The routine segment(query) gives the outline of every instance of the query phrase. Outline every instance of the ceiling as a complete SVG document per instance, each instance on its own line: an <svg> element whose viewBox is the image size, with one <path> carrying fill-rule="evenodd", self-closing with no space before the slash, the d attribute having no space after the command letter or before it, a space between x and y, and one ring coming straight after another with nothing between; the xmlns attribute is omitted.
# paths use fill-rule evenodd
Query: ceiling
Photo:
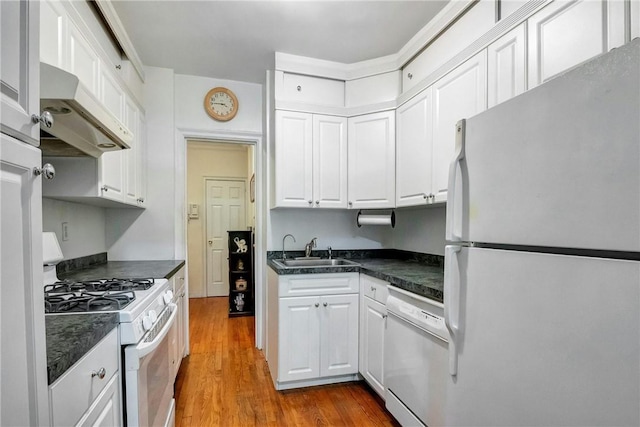
<svg viewBox="0 0 640 427"><path fill-rule="evenodd" d="M143 63L147 65L174 69L175 73L258 83L264 82L265 70L273 68L275 51L349 64L396 53L445 6L448 0L342 1L299 1L295 0L227 1L200 1L114 0L112 3L121 20Z"/></svg>

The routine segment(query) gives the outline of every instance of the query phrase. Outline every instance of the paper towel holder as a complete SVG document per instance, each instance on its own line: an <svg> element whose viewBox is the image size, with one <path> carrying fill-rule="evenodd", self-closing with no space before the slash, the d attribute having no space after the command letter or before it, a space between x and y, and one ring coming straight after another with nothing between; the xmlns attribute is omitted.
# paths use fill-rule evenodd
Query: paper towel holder
<svg viewBox="0 0 640 427"><path fill-rule="evenodd" d="M363 225L391 225L392 228L395 228L395 210L379 211L370 211L366 213L361 210L357 213L356 223L359 228Z"/></svg>

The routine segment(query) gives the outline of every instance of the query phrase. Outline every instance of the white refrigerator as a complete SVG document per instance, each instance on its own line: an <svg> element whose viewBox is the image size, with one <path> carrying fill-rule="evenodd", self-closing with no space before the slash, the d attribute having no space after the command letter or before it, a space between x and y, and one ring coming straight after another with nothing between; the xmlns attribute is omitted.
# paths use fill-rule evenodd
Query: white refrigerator
<svg viewBox="0 0 640 427"><path fill-rule="evenodd" d="M448 379L444 411L445 425L478 426L639 426L640 418L640 40L636 40L592 60L524 94L458 124L455 160L451 163L447 212L447 245L445 253L445 321L450 333Z"/></svg>

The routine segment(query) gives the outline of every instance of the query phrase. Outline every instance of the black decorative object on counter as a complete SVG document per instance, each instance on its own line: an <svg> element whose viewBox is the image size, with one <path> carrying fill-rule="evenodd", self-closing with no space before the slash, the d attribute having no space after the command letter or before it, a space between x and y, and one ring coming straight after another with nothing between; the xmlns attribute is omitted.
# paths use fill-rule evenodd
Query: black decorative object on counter
<svg viewBox="0 0 640 427"><path fill-rule="evenodd" d="M254 314L254 259L253 236L252 231L228 231L229 239L228 243L229 247L229 316L249 316Z"/></svg>

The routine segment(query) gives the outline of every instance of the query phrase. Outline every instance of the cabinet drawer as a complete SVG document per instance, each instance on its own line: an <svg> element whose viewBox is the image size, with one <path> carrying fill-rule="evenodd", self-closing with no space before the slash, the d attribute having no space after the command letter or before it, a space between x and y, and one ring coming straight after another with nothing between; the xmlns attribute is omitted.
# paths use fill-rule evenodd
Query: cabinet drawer
<svg viewBox="0 0 640 427"><path fill-rule="evenodd" d="M386 305L386 301L388 296L388 282L384 281L380 279L362 274L360 276L360 288L363 295L368 297L376 301Z"/></svg>
<svg viewBox="0 0 640 427"><path fill-rule="evenodd" d="M282 276L279 277L279 297L303 296L320 295L337 294L358 293L358 289L359 273L328 273L326 274L309 274Z"/></svg>
<svg viewBox="0 0 640 427"><path fill-rule="evenodd" d="M342 81L288 73L283 73L283 79L282 90L279 99L287 101L342 107L345 105L345 83Z"/></svg>
<svg viewBox="0 0 640 427"><path fill-rule="evenodd" d="M117 335L117 328L116 328L91 350L50 387L50 395L53 426L66 426L75 425L89 408L109 382L110 378L118 371L118 357L119 349ZM98 372L101 368L105 368L106 374L101 380L98 376L92 377L92 372Z"/></svg>

